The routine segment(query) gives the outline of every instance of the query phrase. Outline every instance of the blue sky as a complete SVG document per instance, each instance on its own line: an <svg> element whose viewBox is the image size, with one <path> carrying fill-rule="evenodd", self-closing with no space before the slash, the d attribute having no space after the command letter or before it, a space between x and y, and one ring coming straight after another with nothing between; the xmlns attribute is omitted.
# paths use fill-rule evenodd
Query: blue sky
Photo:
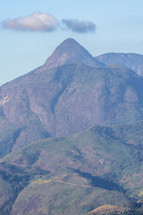
<svg viewBox="0 0 143 215"><path fill-rule="evenodd" d="M1 76L0 81L0 85L5 83L30 71L43 64L53 51L61 42L67 38L73 38L79 42L82 45L94 56L104 53L111 52L129 52L143 54L143 0L66 0L0 0L0 72ZM46 25L36 25L36 28L32 28L33 23L40 16L42 18L43 14L46 21ZM27 26L27 22L32 21L31 27ZM36 19L32 20L34 16Z"/></svg>

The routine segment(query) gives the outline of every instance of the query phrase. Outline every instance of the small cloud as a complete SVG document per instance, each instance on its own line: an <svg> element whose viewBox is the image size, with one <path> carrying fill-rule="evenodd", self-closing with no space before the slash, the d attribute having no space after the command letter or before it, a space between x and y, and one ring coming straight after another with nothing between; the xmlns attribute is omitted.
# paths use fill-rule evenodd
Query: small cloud
<svg viewBox="0 0 143 215"><path fill-rule="evenodd" d="M70 19L71 20L63 19L62 22L66 27L68 29L74 31L72 32L81 33L85 33L94 32L96 30L96 26L93 22L89 21L82 21Z"/></svg>
<svg viewBox="0 0 143 215"><path fill-rule="evenodd" d="M39 31L50 32L56 30L57 26L58 28L59 23L56 18L51 15L47 13L44 13L36 12L28 16L23 17L19 17L15 19L8 19L3 21L2 24L3 28L12 29L12 30L29 31Z"/></svg>

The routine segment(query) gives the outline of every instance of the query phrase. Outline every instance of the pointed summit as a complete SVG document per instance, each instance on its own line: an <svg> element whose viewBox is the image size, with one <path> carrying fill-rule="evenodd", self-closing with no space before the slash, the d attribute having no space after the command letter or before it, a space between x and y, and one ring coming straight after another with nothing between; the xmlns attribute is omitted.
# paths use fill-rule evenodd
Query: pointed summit
<svg viewBox="0 0 143 215"><path fill-rule="evenodd" d="M73 39L71 38L67 38L69 39L64 40L55 50L51 56L46 61L44 66L49 67L54 67L66 64L78 63L82 63L91 66L98 66L102 65L103 67L103 64L93 58L91 54L83 47L77 42Z"/></svg>

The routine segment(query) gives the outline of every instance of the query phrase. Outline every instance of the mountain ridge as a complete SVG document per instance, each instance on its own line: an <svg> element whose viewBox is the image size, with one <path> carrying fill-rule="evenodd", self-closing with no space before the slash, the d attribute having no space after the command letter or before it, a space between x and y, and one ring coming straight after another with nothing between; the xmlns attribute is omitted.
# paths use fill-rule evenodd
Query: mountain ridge
<svg viewBox="0 0 143 215"><path fill-rule="evenodd" d="M106 65L112 64L114 63L122 65L127 67L131 69L137 73L138 75L143 76L143 55L134 53L118 53L113 52L109 53L106 53L95 57L95 59L96 59L105 64Z"/></svg>

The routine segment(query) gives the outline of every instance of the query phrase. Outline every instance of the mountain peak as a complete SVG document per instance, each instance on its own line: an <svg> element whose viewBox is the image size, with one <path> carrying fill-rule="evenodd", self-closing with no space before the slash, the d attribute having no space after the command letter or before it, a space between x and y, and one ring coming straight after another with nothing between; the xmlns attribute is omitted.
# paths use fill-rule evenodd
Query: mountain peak
<svg viewBox="0 0 143 215"><path fill-rule="evenodd" d="M77 41L72 38L68 38L64 40L59 46L64 46L77 45L81 46Z"/></svg>
<svg viewBox="0 0 143 215"><path fill-rule="evenodd" d="M48 58L44 65L45 66L49 68L50 67L54 67L66 64L79 63L83 63L90 66L96 66L103 65L103 64L93 58L91 54L82 46L76 41L74 39L70 38L69 38L65 40L64 40L55 50L52 55Z"/></svg>

